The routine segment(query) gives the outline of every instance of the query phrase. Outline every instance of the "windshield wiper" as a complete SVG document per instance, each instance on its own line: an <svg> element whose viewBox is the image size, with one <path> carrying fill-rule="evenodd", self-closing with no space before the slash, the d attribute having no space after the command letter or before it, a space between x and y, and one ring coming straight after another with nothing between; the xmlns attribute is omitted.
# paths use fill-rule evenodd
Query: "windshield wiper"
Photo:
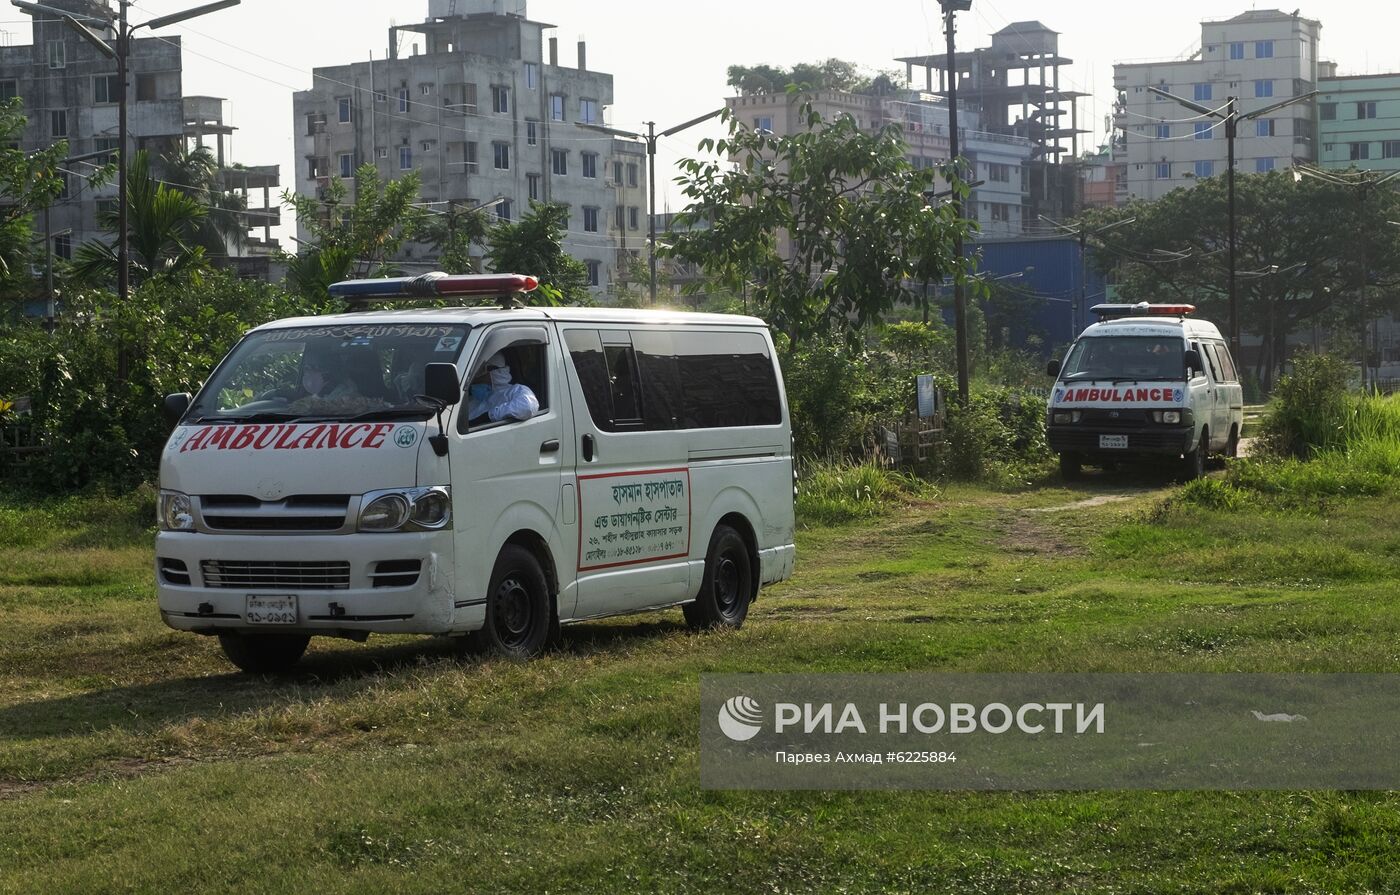
<svg viewBox="0 0 1400 895"><path fill-rule="evenodd" d="M435 409L424 405L408 407L388 408L370 411L341 421L353 423L380 420L390 421L399 420L426 419L432 415Z"/></svg>
<svg viewBox="0 0 1400 895"><path fill-rule="evenodd" d="M262 412L241 416L212 416L200 417L192 421L196 424L227 423L258 423L281 422L294 422L303 420L307 418L300 414L284 412Z"/></svg>

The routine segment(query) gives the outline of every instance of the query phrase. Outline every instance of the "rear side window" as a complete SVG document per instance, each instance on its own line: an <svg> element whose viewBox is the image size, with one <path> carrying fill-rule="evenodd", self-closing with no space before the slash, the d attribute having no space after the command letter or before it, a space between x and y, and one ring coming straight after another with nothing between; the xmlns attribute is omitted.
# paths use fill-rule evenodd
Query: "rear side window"
<svg viewBox="0 0 1400 895"><path fill-rule="evenodd" d="M1202 343L1202 347L1205 358L1210 369L1211 378L1214 382L1219 383L1223 381L1215 345L1212 343Z"/></svg>
<svg viewBox="0 0 1400 895"><path fill-rule="evenodd" d="M640 331L626 333L571 330L564 335L594 423L602 431L699 429L775 425L782 424L781 398L768 342L759 334L726 332Z"/></svg>
<svg viewBox="0 0 1400 895"><path fill-rule="evenodd" d="M1219 366L1224 382L1233 383L1238 381L1238 374L1227 346L1222 343L1214 343Z"/></svg>

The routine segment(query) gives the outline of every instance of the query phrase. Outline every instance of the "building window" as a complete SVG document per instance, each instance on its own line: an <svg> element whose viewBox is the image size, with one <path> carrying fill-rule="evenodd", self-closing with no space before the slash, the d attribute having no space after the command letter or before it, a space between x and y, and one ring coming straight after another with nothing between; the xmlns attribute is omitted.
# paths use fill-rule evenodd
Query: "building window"
<svg viewBox="0 0 1400 895"><path fill-rule="evenodd" d="M351 122L353 117L353 107L351 98L347 97L342 97L337 99L338 111L338 122L343 124Z"/></svg>
<svg viewBox="0 0 1400 895"><path fill-rule="evenodd" d="M525 78L527 88L533 90L538 88L539 80L539 64L527 61L524 65Z"/></svg>
<svg viewBox="0 0 1400 895"><path fill-rule="evenodd" d="M94 140L94 149L98 152L108 152L115 153L119 147L121 141L116 137L99 137Z"/></svg>
<svg viewBox="0 0 1400 895"><path fill-rule="evenodd" d="M531 146L538 146L538 122L531 120L527 120L526 127L527 144Z"/></svg>
<svg viewBox="0 0 1400 895"><path fill-rule="evenodd" d="M1232 60L1241 60L1245 58L1245 42L1233 42L1229 44L1229 58Z"/></svg>
<svg viewBox="0 0 1400 895"><path fill-rule="evenodd" d="M1326 102L1319 105L1319 111L1320 119L1324 121L1333 121L1337 120L1337 110L1338 104L1335 102Z"/></svg>
<svg viewBox="0 0 1400 895"><path fill-rule="evenodd" d="M1370 142L1349 143L1349 156L1351 161L1366 160L1370 158Z"/></svg>
<svg viewBox="0 0 1400 895"><path fill-rule="evenodd" d="M421 151L426 154L435 151L436 147L436 141L432 140L425 140L420 143Z"/></svg>
<svg viewBox="0 0 1400 895"><path fill-rule="evenodd" d="M754 118L754 130L766 134L771 134L774 132L773 127L773 121L772 117L766 116Z"/></svg>
<svg viewBox="0 0 1400 895"><path fill-rule="evenodd" d="M639 168L637 164L633 163L627 165L627 185L634 188L639 185Z"/></svg>
<svg viewBox="0 0 1400 895"><path fill-rule="evenodd" d="M1171 179L1171 165L1168 163L1157 163L1155 173L1156 179L1163 180Z"/></svg>
<svg viewBox="0 0 1400 895"><path fill-rule="evenodd" d="M1357 119L1362 120L1375 119L1377 116L1377 104L1373 101L1357 102Z"/></svg>
<svg viewBox="0 0 1400 895"><path fill-rule="evenodd" d="M66 67L66 43L62 40L51 40L47 42L48 58L48 64L50 69L62 69Z"/></svg>
<svg viewBox="0 0 1400 895"><path fill-rule="evenodd" d="M588 281L587 285L591 287L597 287L601 285L601 262L596 260L587 260L586 263Z"/></svg>
<svg viewBox="0 0 1400 895"><path fill-rule="evenodd" d="M613 184L620 186L623 182L623 162L613 162Z"/></svg>
<svg viewBox="0 0 1400 895"><path fill-rule="evenodd" d="M383 104L387 103L387 92L381 89L376 89L374 92L374 102L377 104Z"/></svg>
<svg viewBox="0 0 1400 895"><path fill-rule="evenodd" d="M136 79L137 91L137 102L148 102L157 100L157 77L153 74L139 74Z"/></svg>
<svg viewBox="0 0 1400 895"><path fill-rule="evenodd" d="M1010 166L1005 164L995 163L989 163L988 168L988 179L993 182L1008 183L1010 180Z"/></svg>
<svg viewBox="0 0 1400 895"><path fill-rule="evenodd" d="M397 95L398 101L398 112L403 113L408 112L410 103L408 88L400 88Z"/></svg>
<svg viewBox="0 0 1400 895"><path fill-rule="evenodd" d="M478 144L473 141L464 144L464 159L467 172L476 173L479 169Z"/></svg>
<svg viewBox="0 0 1400 895"><path fill-rule="evenodd" d="M1194 97L1195 101L1208 101L1212 100L1212 85L1208 83L1204 84L1198 84L1194 85Z"/></svg>
<svg viewBox="0 0 1400 895"><path fill-rule="evenodd" d="M1195 162L1195 174L1197 178L1208 178L1214 176L1214 162L1211 160L1199 160Z"/></svg>
<svg viewBox="0 0 1400 895"><path fill-rule="evenodd" d="M640 229L640 212L638 207L633 206L628 208L628 229L632 231L636 231Z"/></svg>
<svg viewBox="0 0 1400 895"><path fill-rule="evenodd" d="M532 173L527 176L528 196L531 201L540 201L541 197L541 175Z"/></svg>
<svg viewBox="0 0 1400 895"><path fill-rule="evenodd" d="M600 209L593 207L585 207L583 210L583 228L585 232L594 233L599 232L599 223Z"/></svg>
<svg viewBox="0 0 1400 895"><path fill-rule="evenodd" d="M503 200L496 205L495 209L498 220L505 222L510 222L513 218L513 208L511 200Z"/></svg>
<svg viewBox="0 0 1400 895"><path fill-rule="evenodd" d="M1198 140L1207 140L1212 138L1214 125L1209 122L1195 122L1194 137Z"/></svg>
<svg viewBox="0 0 1400 895"><path fill-rule="evenodd" d="M1393 159L1400 158L1400 141L1393 140L1382 142L1382 158L1387 159Z"/></svg>
<svg viewBox="0 0 1400 895"><path fill-rule="evenodd" d="M411 170L413 167L413 155L411 147L402 145L399 149L399 166L400 170Z"/></svg>
<svg viewBox="0 0 1400 895"><path fill-rule="evenodd" d="M67 114L66 110L51 110L50 132L51 136L57 138L66 137L68 133Z"/></svg>
<svg viewBox="0 0 1400 895"><path fill-rule="evenodd" d="M994 222L1005 222L1009 220L1009 206L1003 203L990 203L990 219Z"/></svg>
<svg viewBox="0 0 1400 895"><path fill-rule="evenodd" d="M553 149L551 153L552 170L553 174L560 176L566 176L568 173L568 155L566 150L558 149Z"/></svg>
<svg viewBox="0 0 1400 895"><path fill-rule="evenodd" d="M1275 159L1271 158L1260 158L1256 160L1256 173L1267 173L1275 170Z"/></svg>
<svg viewBox="0 0 1400 895"><path fill-rule="evenodd" d="M73 253L73 245L72 236L68 234L64 234L54 237L54 253L57 258L66 261L71 261Z"/></svg>
<svg viewBox="0 0 1400 895"><path fill-rule="evenodd" d="M352 177L354 173L354 158L352 153L341 153L338 158L341 178L348 179Z"/></svg>
<svg viewBox="0 0 1400 895"><path fill-rule="evenodd" d="M1255 96L1259 98L1273 97L1273 80L1256 80L1254 84L1255 90Z"/></svg>
<svg viewBox="0 0 1400 895"><path fill-rule="evenodd" d="M434 87L433 83L420 83L420 91L421 95L426 96L432 95Z"/></svg>
<svg viewBox="0 0 1400 895"><path fill-rule="evenodd" d="M1276 136L1275 120L1271 119L1261 119L1256 122L1256 135L1259 137L1272 137Z"/></svg>
<svg viewBox="0 0 1400 895"><path fill-rule="evenodd" d="M620 231L625 230L626 223L625 214L625 207L621 205L618 205L615 210L614 220L616 229Z"/></svg>
<svg viewBox="0 0 1400 895"><path fill-rule="evenodd" d="M589 99L580 99L580 122L593 124L600 123L599 104L597 100Z"/></svg>
<svg viewBox="0 0 1400 895"><path fill-rule="evenodd" d="M493 111L498 114L508 114L510 111L510 105L509 88L501 86L491 86L492 96Z"/></svg>
<svg viewBox="0 0 1400 895"><path fill-rule="evenodd" d="M17 84L16 80L11 79L9 80L0 80L0 101L6 101L14 99L18 96Z"/></svg>
<svg viewBox="0 0 1400 895"><path fill-rule="evenodd" d="M389 151L388 147L377 147L376 152L377 158L381 160L387 160L389 157Z"/></svg>
<svg viewBox="0 0 1400 895"><path fill-rule="evenodd" d="M594 153L581 153L582 177L589 179L597 179L597 169L598 155Z"/></svg>
<svg viewBox="0 0 1400 895"><path fill-rule="evenodd" d="M1167 124L1158 124L1156 127L1156 135L1158 139L1169 139L1171 136L1171 127Z"/></svg>
<svg viewBox="0 0 1400 895"><path fill-rule="evenodd" d="M496 170L510 170L510 145L506 143L500 143L493 143L493 165Z"/></svg>
<svg viewBox="0 0 1400 895"><path fill-rule="evenodd" d="M119 102L121 82L115 74L94 77L94 101L98 104L110 104Z"/></svg>
<svg viewBox="0 0 1400 895"><path fill-rule="evenodd" d="M565 96L558 94L553 94L550 98L550 110L551 120L561 122L565 120Z"/></svg>
<svg viewBox="0 0 1400 895"><path fill-rule="evenodd" d="M1259 59L1274 58L1274 43L1271 39L1267 41L1257 41L1255 45L1255 56Z"/></svg>

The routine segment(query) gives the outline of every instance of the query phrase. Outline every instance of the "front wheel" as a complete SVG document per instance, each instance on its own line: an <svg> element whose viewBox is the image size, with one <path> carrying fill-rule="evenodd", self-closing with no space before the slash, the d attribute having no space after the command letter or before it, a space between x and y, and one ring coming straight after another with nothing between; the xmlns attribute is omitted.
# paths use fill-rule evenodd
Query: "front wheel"
<svg viewBox="0 0 1400 895"><path fill-rule="evenodd" d="M1201 478L1205 474L1209 448L1208 431L1203 429L1199 443L1192 451L1186 454L1182 462L1180 477L1182 481L1189 482Z"/></svg>
<svg viewBox="0 0 1400 895"><path fill-rule="evenodd" d="M1071 453L1062 453L1059 457L1059 465L1062 478L1069 482L1079 479L1082 474L1083 459L1077 454Z"/></svg>
<svg viewBox="0 0 1400 895"><path fill-rule="evenodd" d="M498 558L491 579L484 627L473 635L471 646L499 657L520 660L535 658L545 650L557 628L546 579L538 560L530 551L513 544L505 547Z"/></svg>
<svg viewBox="0 0 1400 895"><path fill-rule="evenodd" d="M683 605L684 616L690 627L702 630L721 628L737 629L742 626L755 592L755 572L746 542L738 532L728 526L722 525L717 527L711 539L700 593L695 602Z"/></svg>
<svg viewBox="0 0 1400 895"><path fill-rule="evenodd" d="M308 647L310 639L308 635L276 634L223 633L219 635L220 645L227 658L243 672L253 674L283 673L289 670L301 659Z"/></svg>

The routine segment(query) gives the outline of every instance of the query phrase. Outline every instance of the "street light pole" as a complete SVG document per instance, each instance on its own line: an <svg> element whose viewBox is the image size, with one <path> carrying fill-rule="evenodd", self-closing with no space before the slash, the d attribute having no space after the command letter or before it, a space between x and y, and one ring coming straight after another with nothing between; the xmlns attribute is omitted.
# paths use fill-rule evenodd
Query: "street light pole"
<svg viewBox="0 0 1400 895"><path fill-rule="evenodd" d="M647 147L649 188L648 209L650 303L653 307L657 303L658 285L658 260L656 254L657 241L656 222L656 159L659 139L669 137L721 115L725 110L719 109L658 133L655 120L646 122L647 130L646 134L579 122L579 127L627 139L645 141Z"/></svg>
<svg viewBox="0 0 1400 895"><path fill-rule="evenodd" d="M971 0L940 0L945 17L945 30L947 42L948 104L949 108L950 154L955 175L961 180L961 153L958 116L955 13L960 10L971 10ZM965 405L970 396L970 365L967 320L966 292L961 271L954 271L954 313L958 396ZM954 234L954 251L957 265L964 263L965 246L961 226L956 226ZM955 215L960 221L963 216L963 204L961 194L955 191L952 200Z"/></svg>
<svg viewBox="0 0 1400 895"><path fill-rule="evenodd" d="M1228 160L1227 184L1228 196L1228 235L1229 257L1228 299L1230 310L1230 346L1232 355L1239 358L1241 339L1236 267L1237 263L1237 241L1235 147L1240 122L1255 119L1295 104L1309 100L1318 95L1319 91L1313 91L1278 102L1246 114L1239 114L1236 97L1230 96L1226 105L1220 109L1212 109L1149 85L1149 92L1174 101L1186 108L1224 123L1226 131Z"/></svg>

